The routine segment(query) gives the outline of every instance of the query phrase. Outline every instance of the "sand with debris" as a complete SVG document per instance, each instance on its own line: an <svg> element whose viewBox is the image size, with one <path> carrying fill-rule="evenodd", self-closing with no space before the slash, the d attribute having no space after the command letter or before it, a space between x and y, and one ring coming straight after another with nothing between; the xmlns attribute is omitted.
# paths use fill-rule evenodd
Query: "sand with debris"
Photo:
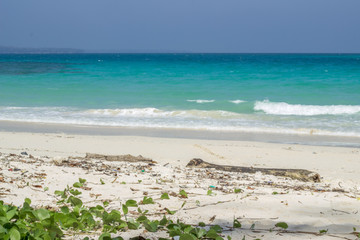
<svg viewBox="0 0 360 240"><path fill-rule="evenodd" d="M111 202L107 209L120 209L122 203L129 199L140 201L146 196L153 198L154 204L140 206L149 210L149 218L158 219L165 215L170 219L178 219L189 224L203 222L208 225L219 225L224 228L223 236L229 235L234 239L251 239L255 238L266 239L357 239L353 230L360 227L360 190L359 186L360 178L356 172L359 167L359 151L355 148L343 148L250 142L147 138L143 137L118 137L15 133L0 133L1 145L0 196L3 201L20 206L26 197L32 199L32 204L37 207L44 206L56 209L58 197L54 195L54 190L61 190L82 178L87 180L86 188L83 188L81 198L86 205L93 206L106 201ZM247 166L302 168L320 173L322 178L320 183L304 182L269 175L223 172L211 169L200 169L186 168L186 163L195 156L214 163ZM85 158L85 152L96 153L142 155L156 162L138 162L110 161L99 158ZM139 235L152 239L166 236L165 232L151 233L139 230L121 233L124 239ZM286 222L290 227L285 231L274 229L276 222ZM243 226L239 229L232 229L233 219L238 219ZM165 192L171 197L168 201L159 197ZM188 193L188 198L183 198L179 193L182 189ZM138 216L136 211L130 211L130 217L134 218ZM328 230L327 234L318 234L320 230ZM177 212L171 216L166 209ZM71 235L69 239L84 237ZM94 232L93 236L101 234Z"/></svg>

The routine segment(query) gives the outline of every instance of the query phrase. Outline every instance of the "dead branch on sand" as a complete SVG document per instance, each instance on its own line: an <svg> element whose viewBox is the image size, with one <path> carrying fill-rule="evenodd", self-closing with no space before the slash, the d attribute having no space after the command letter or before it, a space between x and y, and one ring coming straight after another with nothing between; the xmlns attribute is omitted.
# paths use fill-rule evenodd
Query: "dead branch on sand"
<svg viewBox="0 0 360 240"><path fill-rule="evenodd" d="M209 163L198 158L194 158L185 167L198 168L211 168L222 171L237 172L254 174L257 172L261 172L262 174L286 177L306 182L312 181L313 182L320 182L320 176L318 173L302 169L288 169L266 168L260 168L246 167L236 166L224 165L220 165Z"/></svg>

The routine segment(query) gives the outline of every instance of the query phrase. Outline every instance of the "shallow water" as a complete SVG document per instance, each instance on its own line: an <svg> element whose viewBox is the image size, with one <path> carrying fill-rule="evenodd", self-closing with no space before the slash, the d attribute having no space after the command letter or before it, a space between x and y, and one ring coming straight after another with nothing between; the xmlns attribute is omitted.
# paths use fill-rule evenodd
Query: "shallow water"
<svg viewBox="0 0 360 240"><path fill-rule="evenodd" d="M231 131L308 134L317 135L360 136L360 55L260 54L95 54L15 55L0 55L0 120L96 125L103 126L144 127L199 129Z"/></svg>

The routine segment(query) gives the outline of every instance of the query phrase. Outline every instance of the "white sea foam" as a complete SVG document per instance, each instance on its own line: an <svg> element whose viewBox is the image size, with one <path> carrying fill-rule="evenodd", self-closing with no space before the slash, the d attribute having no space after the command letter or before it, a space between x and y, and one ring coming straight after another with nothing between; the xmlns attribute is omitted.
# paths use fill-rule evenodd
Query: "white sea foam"
<svg viewBox="0 0 360 240"><path fill-rule="evenodd" d="M94 109L86 110L83 114L91 114L101 116L112 116L135 117L159 118L172 117L185 117L206 118L222 118L235 117L241 114L232 112L217 110L210 111L196 110L178 110L170 111L162 110L155 108L130 108L128 109Z"/></svg>
<svg viewBox="0 0 360 240"><path fill-rule="evenodd" d="M196 99L194 100L186 100L189 102L204 103L208 103L215 102L215 100L208 100L200 99Z"/></svg>
<svg viewBox="0 0 360 240"><path fill-rule="evenodd" d="M229 102L236 104L238 104L246 102L247 101L241 100L230 100Z"/></svg>
<svg viewBox="0 0 360 240"><path fill-rule="evenodd" d="M283 102L271 102L266 100L264 101L258 101L255 103L254 110L263 111L267 114L278 115L293 115L304 116L325 115L332 115L353 114L360 113L360 105L310 105L290 104Z"/></svg>
<svg viewBox="0 0 360 240"><path fill-rule="evenodd" d="M27 109L24 107L4 107L1 109L8 110L16 110Z"/></svg>
<svg viewBox="0 0 360 240"><path fill-rule="evenodd" d="M205 130L251 132L286 133L296 134L315 135L356 136L360 136L360 120L359 115L313 116L308 117L304 116L290 116L262 114L244 114L219 110L165 110L154 108L94 109L81 109L61 107L0 107L0 120L31 122L71 124L102 126L137 127L190 129ZM271 104L277 105L285 103L272 103L267 101L256 103Z"/></svg>
<svg viewBox="0 0 360 240"><path fill-rule="evenodd" d="M173 112L169 111L163 111L156 108L131 108L127 109L91 109L84 112L90 114L102 115L106 115L111 116L111 115L116 116L126 116L141 117L162 116L168 116L173 115Z"/></svg>

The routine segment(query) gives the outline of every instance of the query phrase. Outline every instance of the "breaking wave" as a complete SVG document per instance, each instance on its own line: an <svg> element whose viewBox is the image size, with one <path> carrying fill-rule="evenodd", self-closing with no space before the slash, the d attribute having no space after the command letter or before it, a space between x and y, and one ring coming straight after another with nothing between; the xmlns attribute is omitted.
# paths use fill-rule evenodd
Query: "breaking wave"
<svg viewBox="0 0 360 240"><path fill-rule="evenodd" d="M267 114L278 115L292 115L305 116L326 115L334 115L353 114L360 113L360 106L356 105L308 105L294 104L290 104L283 102L271 102L266 100L264 101L256 101L254 106L254 110L258 111L262 111Z"/></svg>
<svg viewBox="0 0 360 240"><path fill-rule="evenodd" d="M240 100L230 100L229 102L236 104L238 104L243 103L248 101Z"/></svg>
<svg viewBox="0 0 360 240"><path fill-rule="evenodd" d="M183 117L206 118L223 118L236 117L240 115L240 114L232 112L217 110L211 110L207 111L199 110L176 110L170 111L162 110L155 108L131 108L127 109L93 109L85 111L84 113L97 115L101 116L102 115L113 116L136 117Z"/></svg>
<svg viewBox="0 0 360 240"><path fill-rule="evenodd" d="M188 102L203 103L211 103L216 101L214 100L208 100L200 99L196 99L194 100L187 100Z"/></svg>

